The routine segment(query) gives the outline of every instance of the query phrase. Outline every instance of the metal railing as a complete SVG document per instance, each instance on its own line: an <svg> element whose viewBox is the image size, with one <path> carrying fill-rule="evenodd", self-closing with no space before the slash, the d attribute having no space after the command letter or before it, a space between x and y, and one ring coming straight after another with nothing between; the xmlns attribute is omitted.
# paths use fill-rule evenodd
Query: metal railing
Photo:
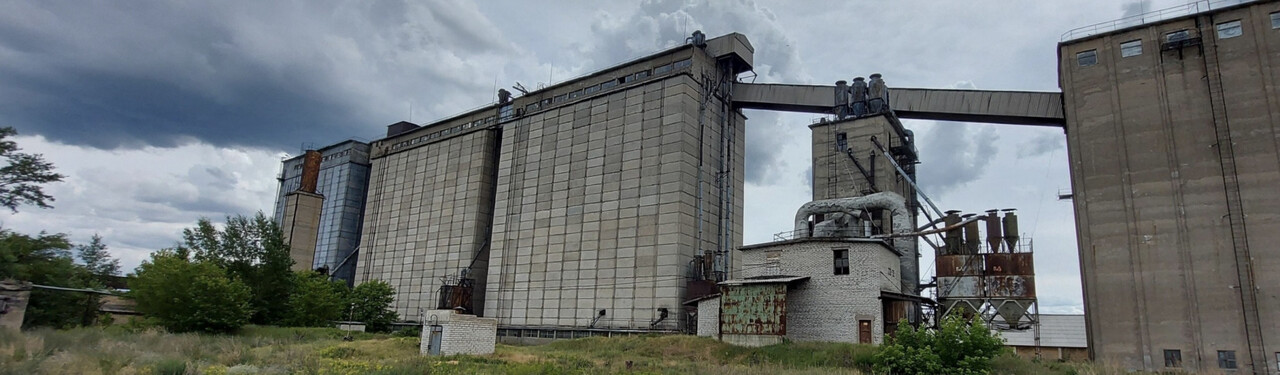
<svg viewBox="0 0 1280 375"><path fill-rule="evenodd" d="M809 236L805 236L807 231L785 231L774 234L774 241L784 241L805 238L868 238L872 236L868 231L862 228L843 228L830 230L824 229L815 229Z"/></svg>
<svg viewBox="0 0 1280 375"><path fill-rule="evenodd" d="M1066 42L1123 29L1200 13L1247 3L1255 2L1257 0L1201 0L1190 3L1162 9L1078 28L1068 31L1062 35L1060 42Z"/></svg>

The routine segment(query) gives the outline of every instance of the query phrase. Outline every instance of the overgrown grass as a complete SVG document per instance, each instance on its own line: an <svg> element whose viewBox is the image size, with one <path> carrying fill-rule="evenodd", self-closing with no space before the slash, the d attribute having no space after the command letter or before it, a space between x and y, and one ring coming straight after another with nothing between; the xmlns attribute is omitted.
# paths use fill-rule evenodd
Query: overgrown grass
<svg viewBox="0 0 1280 375"><path fill-rule="evenodd" d="M158 330L112 327L63 330L0 331L0 374L318 374L692 374L869 374L877 347L838 343L790 343L758 348L738 347L707 338L687 336L658 336L598 337L559 341L539 346L498 345L495 355L430 357L419 356L418 338L362 333L356 333L354 342L342 341L345 332L329 328L246 327L234 335L172 334ZM1045 361L1030 361L1007 355L996 359L994 374L1127 374L1123 369L1099 365Z"/></svg>

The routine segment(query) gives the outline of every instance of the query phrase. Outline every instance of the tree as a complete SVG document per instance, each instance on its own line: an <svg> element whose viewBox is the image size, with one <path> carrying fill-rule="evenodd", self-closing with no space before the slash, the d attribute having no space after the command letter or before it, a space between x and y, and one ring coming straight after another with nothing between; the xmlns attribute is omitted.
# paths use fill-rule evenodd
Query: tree
<svg viewBox="0 0 1280 375"><path fill-rule="evenodd" d="M395 291L388 282L376 280L363 283L357 286L351 291L349 301L352 311L352 320L363 322L368 330L377 332L389 330L390 324L399 319L398 314L390 309L390 305L394 301Z"/></svg>
<svg viewBox="0 0 1280 375"><path fill-rule="evenodd" d="M118 276L120 267L118 259L112 259L100 235L94 233L90 243L77 246L77 257L92 276L105 286L107 276Z"/></svg>
<svg viewBox="0 0 1280 375"><path fill-rule="evenodd" d="M167 329L174 332L196 331L214 333L226 333L235 331L248 322L251 314L250 299L250 289L241 282L227 276L225 271L211 262L193 261L180 252L169 250L162 250L152 254L151 261L144 261L138 268L130 291L139 312L156 319Z"/></svg>
<svg viewBox="0 0 1280 375"><path fill-rule="evenodd" d="M43 208L52 208L47 202L53 202L54 198L44 193L41 185L47 183L61 181L64 176L53 172L53 165L43 160L42 155L21 153L16 143L8 138L17 135L16 129L10 127L2 127L0 131L0 157L5 158L8 164L0 168L0 204L17 213L17 207L22 204L30 204Z"/></svg>
<svg viewBox="0 0 1280 375"><path fill-rule="evenodd" d="M42 232L36 236L30 236L0 229L0 279L16 279L39 285L73 288L93 287L87 271L73 263L69 250L72 246L64 234L49 234ZM99 305L97 295L78 292L58 291L37 288L32 291L23 324L26 327L42 326L64 328L92 322Z"/></svg>
<svg viewBox="0 0 1280 375"><path fill-rule="evenodd" d="M347 309L346 302L348 290L345 282L330 281L327 276L312 272L294 273L293 291L289 298L289 303L290 312L285 322L289 326L328 326L334 321L341 320L345 315Z"/></svg>
<svg viewBox="0 0 1280 375"><path fill-rule="evenodd" d="M925 374L942 374L969 375L988 374L991 370L991 361L1004 350L1002 340L978 321L970 323L957 316L948 316L943 321L939 329L921 328L917 329L909 325L905 320L900 322L899 329L891 340L876 355L875 372L906 375Z"/></svg>
<svg viewBox="0 0 1280 375"><path fill-rule="evenodd" d="M183 235L184 241L178 250L182 252L189 252L196 261L209 262L225 270L228 275L245 283L252 291L251 305L254 311L252 322L258 324L280 324L287 318L289 297L292 280L290 268L293 264L281 230L275 222L266 218L263 212L259 212L251 218L240 215L229 217L223 229L219 230L206 218L200 219L195 228L184 229Z"/></svg>

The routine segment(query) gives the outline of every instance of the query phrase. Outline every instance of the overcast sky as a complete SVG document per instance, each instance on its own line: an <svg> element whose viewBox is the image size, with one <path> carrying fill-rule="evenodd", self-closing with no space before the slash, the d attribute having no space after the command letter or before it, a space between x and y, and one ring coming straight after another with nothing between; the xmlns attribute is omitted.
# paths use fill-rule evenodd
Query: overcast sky
<svg viewBox="0 0 1280 375"><path fill-rule="evenodd" d="M0 0L0 125L18 128L20 148L45 155L68 178L45 189L57 199L54 210L23 207L18 214L0 213L0 226L23 233L64 232L80 243L98 232L129 271L155 249L172 246L200 216L214 218L272 210L280 159L309 144L320 146L351 138L369 141L384 133L386 125L403 120L427 123L492 102L496 86L558 82L681 43L695 29L714 37L740 31L755 45L756 82L829 84L880 71L890 87L1057 91L1056 42L1069 29L1187 2L1183 0L1124 2L1109 0L1051 1L645 1L641 2L423 1L224 1L197 2L37 1ZM1055 197L1070 187L1063 131L1052 128L907 120L916 133L923 163L918 167L922 188L943 208L973 212L993 208L1019 208L1023 229L1034 241L1042 312L1081 312L1082 305L1071 204ZM774 233L790 230L792 212L811 197L809 125L815 115L747 111L746 244L770 241Z"/></svg>

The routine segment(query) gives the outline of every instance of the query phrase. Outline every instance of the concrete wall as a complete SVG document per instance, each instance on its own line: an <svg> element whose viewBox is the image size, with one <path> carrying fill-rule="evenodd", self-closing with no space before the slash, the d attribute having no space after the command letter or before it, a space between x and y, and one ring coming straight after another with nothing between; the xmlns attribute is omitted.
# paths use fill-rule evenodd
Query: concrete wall
<svg viewBox="0 0 1280 375"><path fill-rule="evenodd" d="M720 311L720 297L705 299L697 303L697 321L696 332L697 336L706 337L718 337L720 332L720 323L719 319Z"/></svg>
<svg viewBox="0 0 1280 375"><path fill-rule="evenodd" d="M290 256L294 263L290 270L297 271L311 271L316 249L316 243L324 197L320 195L299 191L295 191L285 195L285 203L281 226L284 238L290 249Z"/></svg>
<svg viewBox="0 0 1280 375"><path fill-rule="evenodd" d="M499 137L497 129L474 128L410 148L401 148L393 153L382 147L375 153L356 283L372 280L387 280L397 291L393 306L402 319L422 320L418 309L433 309L437 306L442 278L459 275L462 270L470 267L469 277L476 279L472 301L473 307L479 312L483 308L487 252L483 246L487 241L492 199L493 169L496 165L495 143Z"/></svg>
<svg viewBox="0 0 1280 375"><path fill-rule="evenodd" d="M900 292L898 256L880 241L862 240L796 240L745 247L741 251L743 262L743 277L781 275L810 277L810 280L789 284L787 294L787 339L799 341L818 341L859 342L858 320L872 320L872 343L882 343L884 324L880 291ZM838 249L849 249L850 274L846 275L834 275L834 250Z"/></svg>
<svg viewBox="0 0 1280 375"><path fill-rule="evenodd" d="M693 53L693 65L670 76L653 78L564 105L529 114L504 126L496 199L488 298L501 302L488 306L484 316L496 317L505 326L541 326L586 327L602 308L608 313L596 323L596 328L647 329L659 315L658 308L668 308L669 317L652 328L672 331L683 327L682 303L688 265L695 255L718 248L720 195L715 183L720 164L720 102L714 99L701 112L702 86L695 77L713 73L713 66L699 53ZM741 242L743 182L744 119L738 112L729 112L733 122L731 137L734 145L727 157L731 174L727 190L732 194L732 217L727 248L736 248ZM698 210L699 174L701 174L703 215ZM698 218L702 216L703 242L698 244Z"/></svg>
<svg viewBox="0 0 1280 375"><path fill-rule="evenodd" d="M1280 250L1274 245L1280 238L1280 200L1275 200L1276 186L1280 184L1280 117L1280 30L1273 29L1269 14L1280 11L1280 2L1266 1L1061 44L1059 64L1068 124L1066 128L1090 343L1095 360L1116 362L1130 369L1163 370L1163 350L1182 350L1183 367L1192 370L1216 369L1218 351L1234 350L1242 372L1276 370L1275 357L1280 345ZM1201 43L1161 50L1168 33L1185 29ZM1243 34L1233 38L1218 38L1215 25L1240 19ZM1120 43L1141 41L1141 55L1122 57ZM1077 60L1079 52L1096 51L1098 64L1084 67Z"/></svg>
<svg viewBox="0 0 1280 375"><path fill-rule="evenodd" d="M811 125L812 139L813 183L813 199L816 200L865 195L865 191L873 187L852 162L837 146L837 138L840 133L846 134L848 147L853 149L855 157L869 172L873 169L876 182L874 189L895 192L909 200L914 196L914 192L884 156L878 151L870 140L874 135L885 148L903 145L903 139L897 133L888 115L876 115L868 117ZM871 153L875 155L875 164L871 164Z"/></svg>
<svg viewBox="0 0 1280 375"><path fill-rule="evenodd" d="M341 269L335 269L339 263L358 247L362 226L366 194L370 170L369 159L370 145L362 142L349 140L319 149L322 157L318 179L317 193L325 197L321 207L321 213L313 259L307 269L314 269L327 265L339 279L353 280L356 260L352 259ZM279 188L274 217L283 227L286 195L298 189L302 171L302 155L282 162Z"/></svg>
<svg viewBox="0 0 1280 375"><path fill-rule="evenodd" d="M432 325L439 325L441 329L441 355L469 354L474 355L492 354L495 350L496 342L497 323L496 319L478 317L468 314L459 314L449 310L431 310L425 312L428 319L422 330L420 353L424 355L429 354L429 345L432 333Z"/></svg>

